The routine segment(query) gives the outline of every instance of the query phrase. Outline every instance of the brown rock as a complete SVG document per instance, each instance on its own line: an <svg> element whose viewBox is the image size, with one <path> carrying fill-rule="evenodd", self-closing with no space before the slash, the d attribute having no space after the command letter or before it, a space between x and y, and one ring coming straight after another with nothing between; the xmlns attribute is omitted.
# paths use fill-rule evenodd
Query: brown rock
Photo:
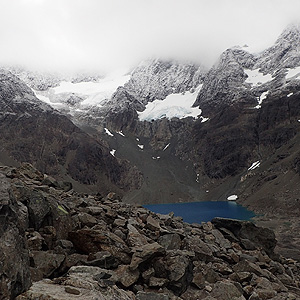
<svg viewBox="0 0 300 300"><path fill-rule="evenodd" d="M155 231L160 231L161 228L158 220L155 220L150 214L147 218L146 222L147 224L147 226L150 230Z"/></svg>
<svg viewBox="0 0 300 300"><path fill-rule="evenodd" d="M66 286L65 289L66 292L70 294L76 295L80 295L80 290L77 289L72 287Z"/></svg>
<svg viewBox="0 0 300 300"><path fill-rule="evenodd" d="M117 277L118 275L118 280L123 286L127 288L135 283L138 279L140 274L138 270L137 269L133 270L130 269L128 265L120 265L116 271Z"/></svg>
<svg viewBox="0 0 300 300"><path fill-rule="evenodd" d="M152 277L149 280L149 287L153 287L160 288L166 286L167 282L168 284L168 279L164 278Z"/></svg>
<svg viewBox="0 0 300 300"><path fill-rule="evenodd" d="M175 233L176 234L167 234L159 237L158 242L160 244L167 250L173 250L180 249L181 247L181 239L179 235Z"/></svg>
<svg viewBox="0 0 300 300"><path fill-rule="evenodd" d="M130 268L133 270L137 269L139 265L143 262L156 256L157 256L161 255L165 253L165 249L162 246L155 242L156 243L148 244L147 244L141 247L140 250L135 252L132 257L130 265Z"/></svg>
<svg viewBox="0 0 300 300"><path fill-rule="evenodd" d="M220 281L215 284L211 293L210 296L217 298L215 299L230 300L245 300L245 299L242 294L242 293L232 282L228 281Z"/></svg>

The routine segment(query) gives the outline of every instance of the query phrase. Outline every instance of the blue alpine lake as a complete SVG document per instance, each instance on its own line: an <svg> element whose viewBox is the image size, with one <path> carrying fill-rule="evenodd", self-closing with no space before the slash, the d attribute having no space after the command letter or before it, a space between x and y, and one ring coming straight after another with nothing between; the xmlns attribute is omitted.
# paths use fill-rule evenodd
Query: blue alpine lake
<svg viewBox="0 0 300 300"><path fill-rule="evenodd" d="M181 216L185 222L190 223L198 223L211 221L215 217L219 217L236 219L241 220L249 220L256 215L255 213L242 206L238 204L234 201L207 201L203 202L178 203L166 204L162 204L144 205L144 207L156 213L164 214L168 214L171 212L173 212L175 216Z"/></svg>

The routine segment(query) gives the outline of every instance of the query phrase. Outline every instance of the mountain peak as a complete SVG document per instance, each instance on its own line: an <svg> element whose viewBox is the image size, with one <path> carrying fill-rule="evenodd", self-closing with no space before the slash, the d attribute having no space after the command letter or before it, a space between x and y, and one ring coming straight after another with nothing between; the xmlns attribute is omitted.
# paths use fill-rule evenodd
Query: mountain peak
<svg viewBox="0 0 300 300"><path fill-rule="evenodd" d="M295 42L299 43L300 39L300 23L292 23L284 30L277 40L276 43L287 42Z"/></svg>

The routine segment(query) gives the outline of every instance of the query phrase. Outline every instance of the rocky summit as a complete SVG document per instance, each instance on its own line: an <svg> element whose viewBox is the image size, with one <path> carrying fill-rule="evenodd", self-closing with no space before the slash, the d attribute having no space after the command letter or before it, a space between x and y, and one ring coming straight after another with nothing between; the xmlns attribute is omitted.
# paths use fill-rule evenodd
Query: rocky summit
<svg viewBox="0 0 300 300"><path fill-rule="evenodd" d="M0 218L0 253L3 258L0 270L0 299L63 299L98 299L175 300L218 299L222 300L263 299L299 299L300 266L298 262L283 257L274 252L276 241L274 233L269 229L258 227L251 222L217 218L208 223L196 224L188 224L171 214L163 215L153 213L142 207L123 203L115 193L110 193L104 197L97 195L80 194L71 189L66 191L60 182L49 176L41 173L28 163L16 168L0 167Z"/></svg>

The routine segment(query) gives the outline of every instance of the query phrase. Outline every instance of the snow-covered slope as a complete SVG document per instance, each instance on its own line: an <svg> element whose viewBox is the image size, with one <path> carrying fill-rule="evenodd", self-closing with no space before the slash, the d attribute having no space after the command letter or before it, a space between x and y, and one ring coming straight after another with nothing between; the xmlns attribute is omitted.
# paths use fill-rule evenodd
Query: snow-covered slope
<svg viewBox="0 0 300 300"><path fill-rule="evenodd" d="M220 105L226 105L241 101L244 102L255 103L256 99L260 101L262 94L268 92L268 94L277 93L278 90L286 89L289 84L294 86L299 84L298 80L300 75L300 25L291 25L281 34L273 46L260 53L253 54L248 52L246 47L240 48L234 47L225 51L217 62L208 73L204 81L204 85L199 94L196 101L195 106L217 108Z"/></svg>
<svg viewBox="0 0 300 300"><path fill-rule="evenodd" d="M192 107L192 106L196 99L197 96L202 86L201 84L194 92L189 92L173 94L168 95L165 99L161 100L154 100L153 102L149 102L146 106L145 110L139 113L139 120L144 121L149 121L164 118L172 119L174 117L182 119L181 118L191 117L196 118L200 115L202 111L197 107Z"/></svg>
<svg viewBox="0 0 300 300"><path fill-rule="evenodd" d="M146 104L157 99L160 100L164 99L171 94L183 93L191 89L197 88L202 81L207 70L202 66L174 61L168 61L156 59L142 62L132 73L129 81L124 86L135 98Z"/></svg>

